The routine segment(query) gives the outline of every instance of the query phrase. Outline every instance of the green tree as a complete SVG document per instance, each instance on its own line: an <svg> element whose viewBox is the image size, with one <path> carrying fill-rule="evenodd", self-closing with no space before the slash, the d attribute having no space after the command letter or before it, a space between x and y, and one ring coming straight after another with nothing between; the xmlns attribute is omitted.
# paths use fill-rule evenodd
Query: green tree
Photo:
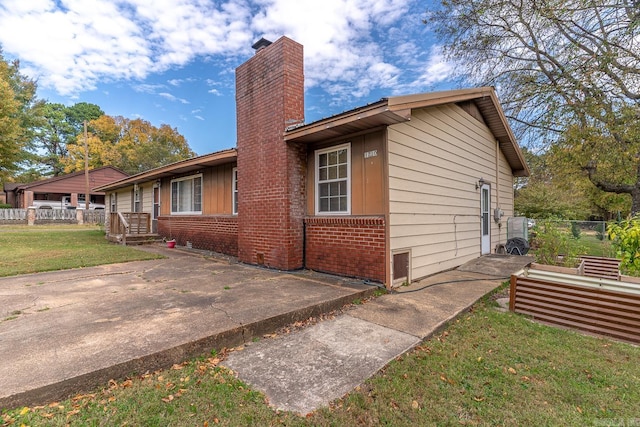
<svg viewBox="0 0 640 427"><path fill-rule="evenodd" d="M88 123L91 130L88 134L87 142L89 153L89 163L92 168L110 165L117 167L128 173L133 174L142 172L194 156L194 152L190 148L186 140L176 129L164 124L157 128L147 121L140 119L131 120L120 116L114 117L104 115ZM76 142L67 145L68 155L65 159L65 172L84 170L84 141L82 137L78 137Z"/></svg>
<svg viewBox="0 0 640 427"><path fill-rule="evenodd" d="M19 61L15 60L10 62L5 60L0 49L0 180L4 180L19 169L19 163L26 158L26 149L31 139L32 128L36 119L35 115L38 103L36 99L36 83L20 73L19 68Z"/></svg>
<svg viewBox="0 0 640 427"><path fill-rule="evenodd" d="M78 135L82 134L84 121L95 120L104 114L98 105L81 102L69 107L58 103L46 103L40 107L41 116L35 131L34 140L34 146L38 149L37 162L46 166L50 169L46 173L56 176L64 173L64 165L63 160L67 155L67 144L74 142Z"/></svg>
<svg viewBox="0 0 640 427"><path fill-rule="evenodd" d="M458 63L461 75L468 83L496 86L516 134L531 146L557 144L572 153L575 166L586 172L591 182L602 191L630 196L632 213L640 212L640 147L638 127L640 108L640 9L635 0L532 0L528 1L480 0L442 0L442 7L428 13L425 21L435 32L443 43L446 57Z"/></svg>

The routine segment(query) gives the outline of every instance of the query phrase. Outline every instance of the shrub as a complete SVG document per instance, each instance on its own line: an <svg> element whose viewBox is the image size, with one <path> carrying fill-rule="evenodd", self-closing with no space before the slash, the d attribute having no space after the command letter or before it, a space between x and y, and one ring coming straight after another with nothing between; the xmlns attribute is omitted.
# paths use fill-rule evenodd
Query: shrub
<svg viewBox="0 0 640 427"><path fill-rule="evenodd" d="M577 222L573 221L571 223L571 232L574 239L580 239L580 235L581 231L579 226Z"/></svg>
<svg viewBox="0 0 640 427"><path fill-rule="evenodd" d="M549 221L545 221L537 227L536 234L532 242L532 247L536 248L535 252L536 262L543 264L573 267L577 266L579 250L576 246L571 244L568 233L564 232L556 225Z"/></svg>
<svg viewBox="0 0 640 427"><path fill-rule="evenodd" d="M597 239L603 241L606 235L606 227L604 222L599 222L596 227L596 235Z"/></svg>
<svg viewBox="0 0 640 427"><path fill-rule="evenodd" d="M607 231L616 252L617 257L621 259L621 269L623 273L636 276L640 276L640 216L638 216L616 223L610 224Z"/></svg>
<svg viewBox="0 0 640 427"><path fill-rule="evenodd" d="M13 206L9 204L0 203L0 209L9 209L13 208Z"/></svg>

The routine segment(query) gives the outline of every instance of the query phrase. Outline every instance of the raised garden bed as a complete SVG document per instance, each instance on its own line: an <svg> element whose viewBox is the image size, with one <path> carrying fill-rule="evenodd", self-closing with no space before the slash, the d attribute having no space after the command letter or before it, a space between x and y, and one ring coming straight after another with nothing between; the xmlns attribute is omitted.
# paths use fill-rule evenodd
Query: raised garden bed
<svg viewBox="0 0 640 427"><path fill-rule="evenodd" d="M640 343L640 280L636 277L623 276L612 272L616 263L610 259L584 259L579 268L568 268L535 264L511 276L510 297L510 311L527 315L538 321L607 336L635 343ZM585 263L599 263L599 266L584 266Z"/></svg>

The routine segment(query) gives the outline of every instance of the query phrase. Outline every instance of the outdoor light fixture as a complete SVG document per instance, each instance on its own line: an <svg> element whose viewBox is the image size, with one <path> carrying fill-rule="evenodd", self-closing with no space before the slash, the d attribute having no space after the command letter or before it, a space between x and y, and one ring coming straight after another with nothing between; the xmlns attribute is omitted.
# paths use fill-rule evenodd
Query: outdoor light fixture
<svg viewBox="0 0 640 427"><path fill-rule="evenodd" d="M476 189L478 189L482 187L485 183L484 177L483 179L482 176L476 184Z"/></svg>

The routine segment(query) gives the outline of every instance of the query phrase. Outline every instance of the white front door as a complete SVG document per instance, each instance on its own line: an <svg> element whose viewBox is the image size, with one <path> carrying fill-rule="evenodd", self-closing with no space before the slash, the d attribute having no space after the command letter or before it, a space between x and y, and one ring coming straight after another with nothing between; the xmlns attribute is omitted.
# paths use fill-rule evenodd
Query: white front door
<svg viewBox="0 0 640 427"><path fill-rule="evenodd" d="M483 184L481 188L481 255L489 254L491 250L490 248L491 244L490 203L490 186L487 184Z"/></svg>

